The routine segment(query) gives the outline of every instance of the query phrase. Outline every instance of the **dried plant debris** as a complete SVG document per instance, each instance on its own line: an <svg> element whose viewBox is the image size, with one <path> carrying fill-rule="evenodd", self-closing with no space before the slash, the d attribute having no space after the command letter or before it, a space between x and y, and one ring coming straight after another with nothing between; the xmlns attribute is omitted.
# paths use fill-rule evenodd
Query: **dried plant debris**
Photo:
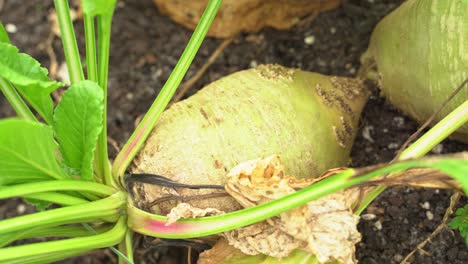
<svg viewBox="0 0 468 264"><path fill-rule="evenodd" d="M332 194L258 223L224 233L223 236L229 244L244 254L251 255L257 255L261 254L278 258L283 258L288 256L297 249L302 249L314 255L322 263L337 261L345 264L356 263L354 255L355 251L354 245L361 240L361 236L357 229L359 217L353 214L351 207L352 203L357 200L359 193L353 189ZM297 188L302 188L314 183L318 179L298 179L294 177L285 175L284 168L277 155L245 162L233 168L228 175L228 180L225 186L227 192L239 203L246 208L265 203L295 192ZM182 218L192 218L223 214L224 212L214 208L200 209L185 203L179 203L168 215L167 224L173 223Z"/></svg>
<svg viewBox="0 0 468 264"><path fill-rule="evenodd" d="M214 21L207 35L222 38L232 37L241 32L256 32L268 26L278 29L287 29L300 22L302 17L308 16L312 19L320 13L337 7L341 2L341 0L224 0ZM190 29L194 29L198 23L208 2L207 0L200 1L186 0L171 1L163 0L152 0L161 12L167 15L177 22Z"/></svg>
<svg viewBox="0 0 468 264"><path fill-rule="evenodd" d="M195 218L207 216L211 216L223 214L225 213L215 208L210 208L202 209L194 207L187 203L179 203L176 207L175 206L167 216L166 226L167 225L169 225L175 222L180 219L191 218Z"/></svg>
<svg viewBox="0 0 468 264"><path fill-rule="evenodd" d="M354 256L355 249L354 245L362 239L357 229L359 217L353 214L351 207L352 202L356 200L357 195L353 189L332 194L281 214L266 221L228 232L224 235L230 244L239 249L244 253L250 255L263 254L279 258L286 257L295 249L303 249L315 255L320 262L339 261L343 263L356 263ZM294 192L296 187L302 184L306 186L310 184L312 180L299 180L290 176L285 176L284 169L278 156L272 156L265 159L260 159L247 162L241 164L231 170L226 187L227 192L231 195L244 207L250 207L280 198Z"/></svg>

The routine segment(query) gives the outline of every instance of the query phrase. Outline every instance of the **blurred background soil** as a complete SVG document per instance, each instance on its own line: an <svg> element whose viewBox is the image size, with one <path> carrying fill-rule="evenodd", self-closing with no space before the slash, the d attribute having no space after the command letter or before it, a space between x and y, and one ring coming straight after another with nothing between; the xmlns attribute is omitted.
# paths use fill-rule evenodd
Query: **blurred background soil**
<svg viewBox="0 0 468 264"><path fill-rule="evenodd" d="M189 96L208 83L230 73L265 63L274 63L320 73L345 76L354 76L359 68L359 57L365 51L372 29L381 18L399 5L401 0L349 0L337 9L320 14L314 19L305 19L289 30L279 31L268 28L253 34L241 34L236 36L204 74L184 96ZM108 117L111 157L115 157L117 149L121 147L134 128L135 121L147 110L175 65L190 36L190 31L176 24L158 12L151 0L125 1L120 0L113 20L109 81L109 106ZM430 190L400 187L387 189L365 212L366 220L362 219L359 228L364 237L356 247L359 262L365 264L398 263L439 225L449 203L450 191ZM352 156L352 166L362 166L389 161L404 141L418 128L417 124L389 105L375 89L361 119L361 132L354 146ZM52 0L0 0L0 19L8 28L12 42L23 52L30 54L49 69L55 57L58 67L64 62L60 40L52 35L49 17L53 8ZM468 252L466 246L458 234L445 228L429 245L410 259L411 263L425 264L436 263L468 263ZM159 246L150 239L136 236L136 263L184 263L189 258L186 248ZM206 38L185 79L192 77L204 64L223 40ZM116 263L116 257L108 250L101 250L61 263ZM30 207L18 200L0 201L0 219L31 211ZM468 145L448 140L434 148L433 153L446 153L468 150ZM14 116L14 112L0 95L0 117ZM84 51L83 29L81 21L76 21L75 27L80 40L80 50Z"/></svg>

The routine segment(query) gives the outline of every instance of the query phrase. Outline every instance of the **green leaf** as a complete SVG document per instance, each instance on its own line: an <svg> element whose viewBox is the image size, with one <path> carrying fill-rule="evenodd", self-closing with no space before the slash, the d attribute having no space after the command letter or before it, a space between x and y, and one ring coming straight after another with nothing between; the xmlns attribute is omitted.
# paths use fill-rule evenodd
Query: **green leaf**
<svg viewBox="0 0 468 264"><path fill-rule="evenodd" d="M109 14L113 13L115 7L116 1L117 0L83 0L82 3L82 9L84 14L91 16L107 14Z"/></svg>
<svg viewBox="0 0 468 264"><path fill-rule="evenodd" d="M455 217L453 218L449 224L450 227L459 231L461 236L464 238L466 244L468 245L468 204L467 204L462 208L457 209L455 213Z"/></svg>
<svg viewBox="0 0 468 264"><path fill-rule="evenodd" d="M45 210L52 205L52 203L36 199L26 198L22 199L28 204L33 206L35 207L37 211L43 211Z"/></svg>
<svg viewBox="0 0 468 264"><path fill-rule="evenodd" d="M49 80L47 69L40 67L39 63L27 54L19 53L18 49L14 46L6 43L0 43L0 76L13 83L21 94L42 117L50 124L52 121L53 104L50 93L64 84Z"/></svg>
<svg viewBox="0 0 468 264"><path fill-rule="evenodd" d="M12 178L16 177L20 181L25 178L30 178L40 180L55 178L60 179L67 178L67 176L59 164L56 157L56 146L53 137L53 132L51 128L41 123L15 119L7 119L0 121L0 186L5 184L3 177L7 178L6 182L13 183Z"/></svg>
<svg viewBox="0 0 468 264"><path fill-rule="evenodd" d="M428 167L437 169L447 174L458 181L462 187L465 193L465 195L468 194L468 152L464 152L459 155L463 158L461 159L442 159L438 161L431 164L431 159L428 159L429 163Z"/></svg>
<svg viewBox="0 0 468 264"><path fill-rule="evenodd" d="M10 43L10 40L6 31L2 23L0 21L0 43Z"/></svg>
<svg viewBox="0 0 468 264"><path fill-rule="evenodd" d="M54 128L65 165L71 169L84 180L93 180L93 168L92 164L98 137L102 129L104 102L104 98L102 90L95 82L89 81L82 81L73 85L63 94L62 99L55 111L54 118Z"/></svg>

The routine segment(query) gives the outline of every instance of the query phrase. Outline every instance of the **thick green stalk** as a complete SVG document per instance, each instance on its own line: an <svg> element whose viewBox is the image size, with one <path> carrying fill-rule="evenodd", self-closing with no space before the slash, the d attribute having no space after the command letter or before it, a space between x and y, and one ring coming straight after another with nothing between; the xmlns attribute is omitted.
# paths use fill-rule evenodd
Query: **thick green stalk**
<svg viewBox="0 0 468 264"><path fill-rule="evenodd" d="M99 84L98 71L95 30L94 16L84 14L83 16L85 28L85 38L86 52L87 74L88 79L94 81ZM98 138L98 143L96 148L95 155L94 163L96 168L95 172L98 178L102 182L106 182L104 178L104 168L107 163L107 154L106 150L101 147L101 142ZM104 120L103 127L106 128L106 118L107 94L104 97ZM107 90L106 87L103 87L104 94ZM104 136L104 133L100 134Z"/></svg>
<svg viewBox="0 0 468 264"><path fill-rule="evenodd" d="M468 101L465 101L464 103L455 109L449 114L435 125L421 137L417 140L401 153L398 160L403 160L422 157L435 147L438 144L447 138L451 134L466 123L468 120ZM369 204L379 196L387 187L379 186L367 194L363 199L359 207L355 213L357 214L361 214Z"/></svg>
<svg viewBox="0 0 468 264"><path fill-rule="evenodd" d="M126 195L119 191L118 193L103 199L84 204L49 210L36 213L3 220L0 221L0 233L14 232L30 228L42 226L61 225L73 223L82 223L91 222L101 218L113 218L118 219L121 213L121 209L125 204Z"/></svg>
<svg viewBox="0 0 468 264"><path fill-rule="evenodd" d="M69 250L69 251L50 254L45 254L32 256L30 257L25 257L18 259L9 260L4 262L4 264L40 264L44 263L44 264L53 262L76 256L78 256L85 253L90 250Z"/></svg>
<svg viewBox="0 0 468 264"><path fill-rule="evenodd" d="M356 171L350 168L338 174L332 176L308 187L294 193L271 202L221 215L192 219L182 219L170 225L166 225L166 217L149 213L137 208L133 205L132 201L128 200L128 226L134 231L141 234L164 238L193 238L216 234L249 225L269 218L323 196L328 194L350 186L349 183L351 178L356 175Z"/></svg>
<svg viewBox="0 0 468 264"><path fill-rule="evenodd" d="M107 136L107 97L108 71L111 33L112 13L109 14L99 15L97 19L98 25L98 48L99 52L98 69L98 84L103 89L104 97L103 129L98 139L98 142L96 150L96 174L108 185L113 186L114 184L110 169L110 164L108 159Z"/></svg>
<svg viewBox="0 0 468 264"><path fill-rule="evenodd" d="M94 17L83 13L84 26L85 38L86 57L87 79L93 81L98 82L97 59L96 45L95 36L95 30Z"/></svg>
<svg viewBox="0 0 468 264"><path fill-rule="evenodd" d="M79 81L84 80L84 76L82 68L80 56L74 32L73 25L70 15L70 11L68 3L68 0L54 0L56 10L60 28L62 42L66 60L70 78L71 83L73 84Z"/></svg>
<svg viewBox="0 0 468 264"><path fill-rule="evenodd" d="M94 249L109 247L119 243L124 238L127 228L125 224L126 218L121 216L113 229L101 234L85 237L68 239L57 241L43 242L0 249L0 262L5 263L8 261L18 260L25 261L17 263L23 263L27 262L27 258L31 257L41 261L49 261L61 259L63 257L43 260L43 257L63 254L63 256L68 257L67 253L74 252L78 253Z"/></svg>
<svg viewBox="0 0 468 264"><path fill-rule="evenodd" d="M126 233L125 238L124 240L120 242L119 247L119 252L120 252L124 254L119 254L119 264L132 264L134 263L133 250L133 233L129 228Z"/></svg>
<svg viewBox="0 0 468 264"><path fill-rule="evenodd" d="M249 208L222 215L206 217L195 219L182 219L169 225L166 224L166 217L149 213L134 207L130 200L128 203L128 226L134 231L143 234L163 238L189 238L200 237L220 233L252 224L277 215L291 209L305 204L310 201L320 198L324 196L359 184L384 174L401 172L408 169L415 168L433 168L443 172L459 181L465 192L468 193L468 172L467 153L462 153L459 159L447 158L403 161L378 168L351 169L347 169L340 173L331 176L292 194L273 201Z"/></svg>
<svg viewBox="0 0 468 264"><path fill-rule="evenodd" d="M468 121L468 100L467 100L435 125L415 142L400 154L399 160L403 160L408 159L421 157L426 154L431 150L438 144L445 139Z"/></svg>
<svg viewBox="0 0 468 264"><path fill-rule="evenodd" d="M154 127L159 117L166 107L183 78L199 48L217 12L222 0L210 0L201 19L187 45L176 66L154 102L140 123L118 155L113 165L113 176L119 178L123 175L126 169L135 156Z"/></svg>
<svg viewBox="0 0 468 264"><path fill-rule="evenodd" d="M0 90L13 108L19 117L20 117L28 121L38 121L34 115L28 107L24 101L18 93L13 86L13 85L3 78L0 77Z"/></svg>
<svg viewBox="0 0 468 264"><path fill-rule="evenodd" d="M112 187L97 183L80 181L74 180L50 180L52 181L37 182L21 184L5 187L0 187L0 199L4 199L14 197L19 197L36 193L46 192L53 191L74 191L87 192L92 194L96 194L102 196L108 196L116 193L116 190Z"/></svg>
<svg viewBox="0 0 468 264"><path fill-rule="evenodd" d="M90 201L84 199L69 195L61 193L53 192L42 192L40 193L34 193L22 196L23 198L39 200L48 202L64 206L70 206L87 203Z"/></svg>
<svg viewBox="0 0 468 264"><path fill-rule="evenodd" d="M0 248L5 246L16 240L23 239L41 237L78 237L91 236L91 235L103 233L111 229L111 226L106 225L95 228L95 233L92 233L88 230L80 226L63 226L41 227L37 227L30 229L0 235Z"/></svg>

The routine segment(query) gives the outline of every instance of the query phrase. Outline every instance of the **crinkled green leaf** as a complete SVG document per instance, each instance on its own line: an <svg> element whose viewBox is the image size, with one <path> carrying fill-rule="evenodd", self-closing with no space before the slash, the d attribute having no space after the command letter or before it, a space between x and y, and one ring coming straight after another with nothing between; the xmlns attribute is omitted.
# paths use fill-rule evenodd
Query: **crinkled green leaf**
<svg viewBox="0 0 468 264"><path fill-rule="evenodd" d="M10 40L6 31L2 23L0 21L0 43L10 43Z"/></svg>
<svg viewBox="0 0 468 264"><path fill-rule="evenodd" d="M51 128L41 123L15 119L8 119L0 121L0 186L9 183L14 183L15 177L19 182L24 182L24 179L40 180L51 179L53 178L58 179L67 178L66 174L61 168L56 156L56 145L53 138L53 132Z"/></svg>
<svg viewBox="0 0 468 264"><path fill-rule="evenodd" d="M54 118L54 128L57 139L59 143L59 148L62 154L64 164L71 169L77 175L81 175L81 179L86 180L93 180L93 168L92 164L98 137L102 130L104 102L103 90L95 82L89 81L82 81L73 85L63 94L62 99L55 111Z"/></svg>
<svg viewBox="0 0 468 264"><path fill-rule="evenodd" d="M64 85L60 82L52 81L48 78L48 73L47 69L41 67L39 63L27 54L19 53L18 49L14 46L6 43L0 43L0 76L13 83L21 94L31 105L48 123L52 123L53 104L50 93L59 87Z"/></svg>
<svg viewBox="0 0 468 264"><path fill-rule="evenodd" d="M456 209L455 216L451 221L449 225L451 228L456 229L460 232L460 234L464 239L467 245L468 245L468 204L467 204L462 208Z"/></svg>
<svg viewBox="0 0 468 264"><path fill-rule="evenodd" d="M115 8L116 0L83 0L82 3L82 9L84 14L92 16L97 15L109 14L113 12L114 8Z"/></svg>

